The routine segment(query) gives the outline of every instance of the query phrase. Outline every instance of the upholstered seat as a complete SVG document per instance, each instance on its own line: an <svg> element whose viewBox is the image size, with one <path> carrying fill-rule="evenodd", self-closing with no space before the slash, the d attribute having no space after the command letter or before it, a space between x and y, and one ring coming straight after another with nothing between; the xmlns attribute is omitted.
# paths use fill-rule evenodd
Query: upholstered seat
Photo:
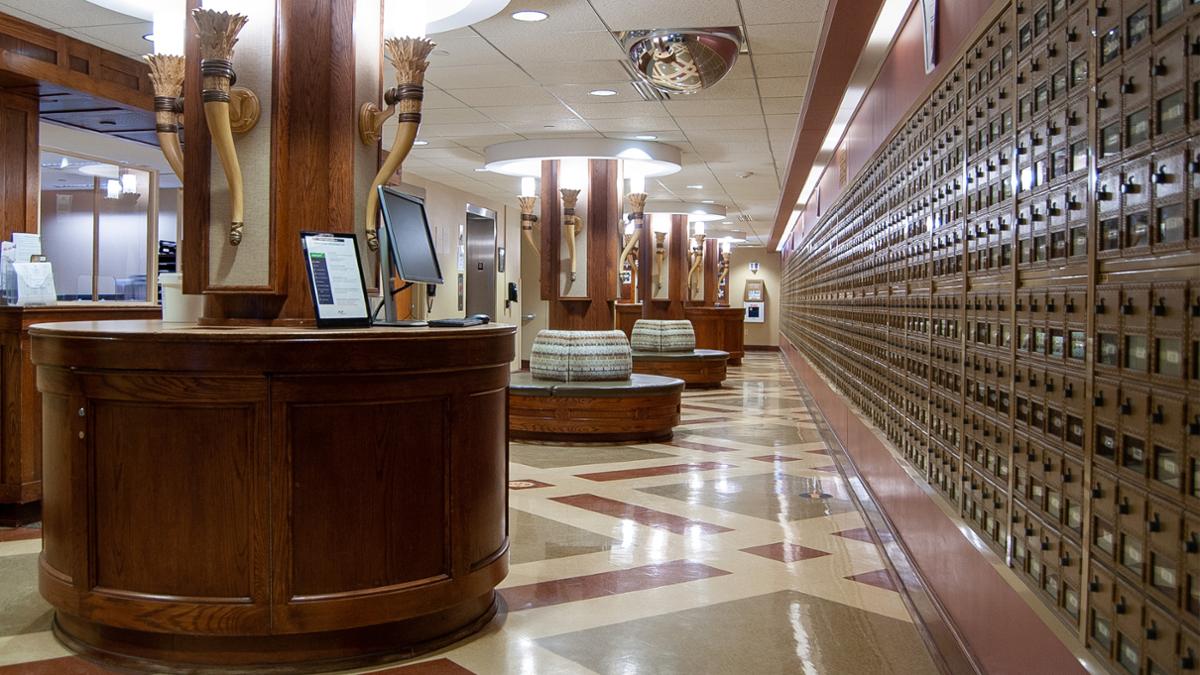
<svg viewBox="0 0 1200 675"><path fill-rule="evenodd" d="M681 379L653 375L633 374L625 380L560 382L536 379L529 373L513 373L510 380L510 391L525 396L585 397L592 398L663 394L682 390L684 383Z"/></svg>
<svg viewBox="0 0 1200 675"><path fill-rule="evenodd" d="M583 331L541 330L535 338L532 347L530 361L530 371L533 378L538 379L565 382L586 381L627 380L632 372L631 347L622 331Z"/></svg>
<svg viewBox="0 0 1200 675"><path fill-rule="evenodd" d="M689 351L674 351L664 352L642 351L634 351L632 356L636 360L725 360L729 358L729 353L725 351L708 349L696 349Z"/></svg>
<svg viewBox="0 0 1200 675"><path fill-rule="evenodd" d="M695 333L691 322L687 320L670 320L638 319L631 330L631 345L634 351L641 352L686 352L694 350L696 343Z"/></svg>

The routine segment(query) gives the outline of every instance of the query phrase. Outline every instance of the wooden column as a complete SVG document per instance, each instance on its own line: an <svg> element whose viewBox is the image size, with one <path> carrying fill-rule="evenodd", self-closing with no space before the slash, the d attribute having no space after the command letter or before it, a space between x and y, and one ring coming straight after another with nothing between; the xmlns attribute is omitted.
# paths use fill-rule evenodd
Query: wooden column
<svg viewBox="0 0 1200 675"><path fill-rule="evenodd" d="M556 161L543 161L542 166L541 197L541 270L540 289L542 299L549 301L549 328L559 330L612 330L614 323L613 304L619 296L618 273L619 244L621 240L620 196L617 184L618 166L615 160L589 160L586 218L584 224L587 240L586 260L579 261L578 267L581 279L586 282L586 294L578 291L570 297L565 296L559 283L562 267L559 252L562 242L562 205L558 182L560 163Z"/></svg>
<svg viewBox="0 0 1200 675"><path fill-rule="evenodd" d="M667 282L668 295L666 299L653 299L653 269L655 245L655 236L650 225L649 215L643 229L640 245L642 252L639 268L639 285L643 290L642 317L649 319L684 319L684 306L687 299L688 249L688 221L686 215L672 215L671 228L667 241L667 254L664 264L669 269Z"/></svg>
<svg viewBox="0 0 1200 675"><path fill-rule="evenodd" d="M39 122L37 101L30 97L4 92L0 96L0 239L9 240L14 232L23 233L37 233L38 223L38 196L40 191L39 156Z"/></svg>
<svg viewBox="0 0 1200 675"><path fill-rule="evenodd" d="M212 148L201 103L198 42L191 30L187 46L188 75L185 86L186 182L185 186L186 240L192 242L183 253L186 292L208 294L205 321L212 323L307 323L313 320L298 232L308 230L342 232L354 232L356 117L357 105L355 83L354 0L308 0L302 3L278 2L274 31L272 89L256 92L261 99L270 99L273 107L258 124L270 126L270 189L265 193L247 193L246 200L270 200L269 222L246 222L246 228L270 228L270 242L265 253L266 285L210 288L210 179ZM364 259L364 268L370 269L373 263ZM189 9L199 3L190 0Z"/></svg>
<svg viewBox="0 0 1200 675"><path fill-rule="evenodd" d="M711 237L704 242L704 260L703 264L704 278L704 290L703 305L709 307L715 306L717 301L718 285L718 264L720 255L719 240Z"/></svg>

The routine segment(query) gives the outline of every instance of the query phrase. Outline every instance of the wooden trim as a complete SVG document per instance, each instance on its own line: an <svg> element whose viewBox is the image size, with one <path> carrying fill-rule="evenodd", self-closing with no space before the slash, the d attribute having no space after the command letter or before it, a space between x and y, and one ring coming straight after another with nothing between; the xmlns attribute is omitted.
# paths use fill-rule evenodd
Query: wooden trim
<svg viewBox="0 0 1200 675"><path fill-rule="evenodd" d="M540 292L542 300L553 301L559 297L558 281L560 272L561 218L561 204L558 188L558 180L559 162L555 160L542 161L540 200L541 204L540 227L540 247L541 251L540 270Z"/></svg>
<svg viewBox="0 0 1200 675"><path fill-rule="evenodd" d="M777 345L754 345L748 344L743 346L744 351L765 352L781 352L781 348Z"/></svg>
<svg viewBox="0 0 1200 675"><path fill-rule="evenodd" d="M203 111L201 96L201 79L199 75L199 42L193 31L188 31L185 47L185 55L188 71L184 86L184 129L186 144L184 161L186 181L183 197L185 215L181 227L183 245L177 259L183 275L183 292L190 294L199 294L207 289L209 276L208 239L207 233L210 217L210 187L211 141ZM200 0L188 0L187 8L189 12L200 6Z"/></svg>
<svg viewBox="0 0 1200 675"><path fill-rule="evenodd" d="M0 236L9 240L14 232L37 233L39 220L38 199L40 191L39 140L40 134L37 101L33 98L0 91L0 149L3 153L3 162L0 166L0 193L4 197L0 204L3 220L0 224Z"/></svg>

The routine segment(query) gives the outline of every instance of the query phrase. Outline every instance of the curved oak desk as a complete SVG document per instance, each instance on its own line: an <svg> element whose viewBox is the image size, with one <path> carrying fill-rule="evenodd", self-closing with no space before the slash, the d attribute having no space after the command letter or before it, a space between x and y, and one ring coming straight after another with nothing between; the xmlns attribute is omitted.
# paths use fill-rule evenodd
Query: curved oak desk
<svg viewBox="0 0 1200 675"><path fill-rule="evenodd" d="M146 321L44 323L31 329L44 415L44 548L40 563L40 592L56 608L55 633L84 654L136 667L232 667L283 665L301 669L347 666L412 655L462 637L482 627L496 611L494 587L507 575L507 450L505 408L515 328L496 324L463 329L359 329L217 328Z"/></svg>

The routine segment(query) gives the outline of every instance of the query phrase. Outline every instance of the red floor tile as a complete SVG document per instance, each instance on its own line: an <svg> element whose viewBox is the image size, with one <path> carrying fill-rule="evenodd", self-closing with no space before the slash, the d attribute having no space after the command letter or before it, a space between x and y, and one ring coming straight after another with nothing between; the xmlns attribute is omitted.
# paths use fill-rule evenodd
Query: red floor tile
<svg viewBox="0 0 1200 675"><path fill-rule="evenodd" d="M890 574L885 570L877 570L873 571L845 577L847 579L889 590L894 591L898 590Z"/></svg>
<svg viewBox="0 0 1200 675"><path fill-rule="evenodd" d="M730 528L693 520L680 516L590 494L580 494L550 498L553 501L614 517L632 520L646 526L669 530L676 534L686 534L689 530L697 529L704 534L711 534L731 531Z"/></svg>
<svg viewBox="0 0 1200 675"><path fill-rule="evenodd" d="M834 465L827 465L825 466L817 467L813 467L812 470L828 472L833 473L837 473L837 467Z"/></svg>
<svg viewBox="0 0 1200 675"><path fill-rule="evenodd" d="M795 544L780 542L776 543L741 549L744 552L782 562L787 563L802 561L825 556L831 553Z"/></svg>
<svg viewBox="0 0 1200 675"><path fill-rule="evenodd" d="M856 529L847 530L834 533L836 535L868 543L873 543L873 539L869 531L865 528L854 528Z"/></svg>
<svg viewBox="0 0 1200 675"><path fill-rule="evenodd" d="M732 468L732 465L714 462L693 463L610 471L584 474L578 474L577 477L593 481L602 482L647 477L668 475L726 468Z"/></svg>
<svg viewBox="0 0 1200 675"><path fill-rule="evenodd" d="M730 452L735 451L730 448L681 439L675 439L663 443L670 446L699 450L709 452Z"/></svg>
<svg viewBox="0 0 1200 675"><path fill-rule="evenodd" d="M473 671L467 669L448 659L443 658L425 662L395 667L371 672L372 675L474 675Z"/></svg>
<svg viewBox="0 0 1200 675"><path fill-rule="evenodd" d="M751 457L750 459L763 462L775 463L778 462L785 462L800 461L802 458L793 457L776 454L771 455L766 455Z"/></svg>
<svg viewBox="0 0 1200 675"><path fill-rule="evenodd" d="M503 589L499 591L508 606L510 612L644 590L730 574L730 572L702 564L683 560L628 569L549 581Z"/></svg>

